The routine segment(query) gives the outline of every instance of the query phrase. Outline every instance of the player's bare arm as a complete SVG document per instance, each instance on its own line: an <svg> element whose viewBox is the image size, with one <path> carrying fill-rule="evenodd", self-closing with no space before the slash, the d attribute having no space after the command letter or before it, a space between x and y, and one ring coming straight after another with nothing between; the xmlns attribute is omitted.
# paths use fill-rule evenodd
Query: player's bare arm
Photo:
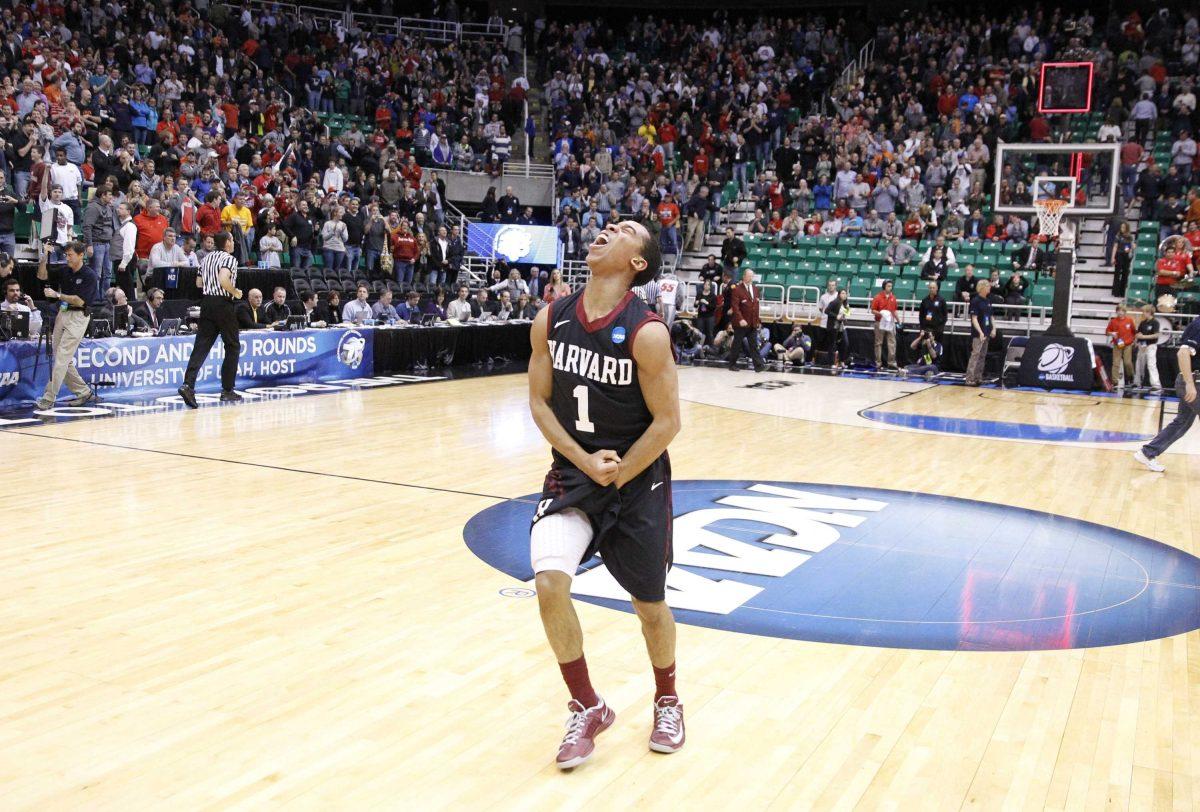
<svg viewBox="0 0 1200 812"><path fill-rule="evenodd" d="M567 432L554 414L550 403L552 395L552 362L547 341L547 330L550 308L546 307L537 314L531 329L532 353L528 369L530 409L536 424L548 443L594 481L603 486L611 485L617 479L620 457L612 450L601 450L589 455Z"/></svg>
<svg viewBox="0 0 1200 812"><path fill-rule="evenodd" d="M655 321L638 330L634 341L633 354L638 370L638 380L645 401L653 417L652 423L630 448L623 459L619 461L619 473L616 480L618 486L622 486L637 476L662 454L680 429L677 371L669 334L665 324Z"/></svg>

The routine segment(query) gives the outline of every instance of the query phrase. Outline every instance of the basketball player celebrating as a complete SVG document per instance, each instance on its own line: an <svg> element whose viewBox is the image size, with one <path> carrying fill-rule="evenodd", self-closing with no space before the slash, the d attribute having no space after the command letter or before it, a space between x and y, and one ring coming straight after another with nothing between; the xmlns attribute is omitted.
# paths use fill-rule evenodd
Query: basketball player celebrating
<svg viewBox="0 0 1200 812"><path fill-rule="evenodd" d="M610 223L589 247L587 258L592 277L582 290L554 301L536 316L531 336L533 350L529 368L530 402L533 419L553 449L553 460L531 528L531 555L542 622L570 694L568 728L555 760L565 770L583 763L594 750L594 739L614 722L615 714L593 690L584 658L581 627L570 598L571 582L580 564L599 552L611 576L632 596L654 672L656 687L650 749L671 754L684 746L683 708L675 692L675 625L665 598L666 575L672 560L671 472L666 448L679 429L678 389L672 347L667 326L630 290L655 278L662 260L656 239L638 222Z"/></svg>

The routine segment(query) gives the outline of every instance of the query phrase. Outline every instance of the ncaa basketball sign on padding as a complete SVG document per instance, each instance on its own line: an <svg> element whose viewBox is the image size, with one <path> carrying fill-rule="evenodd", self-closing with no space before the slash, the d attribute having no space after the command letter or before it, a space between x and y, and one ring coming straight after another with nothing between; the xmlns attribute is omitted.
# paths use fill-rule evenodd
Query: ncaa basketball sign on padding
<svg viewBox="0 0 1200 812"><path fill-rule="evenodd" d="M1049 344L1043 349L1038 361L1038 370L1050 376L1056 377L1064 375L1074 354L1074 349L1058 342Z"/></svg>
<svg viewBox="0 0 1200 812"><path fill-rule="evenodd" d="M897 491L800 483L714 480L674 483L674 566L668 576L667 599L680 622L735 632L832 643L943 650L1032 650L1078 648L1135 642L1178 634L1200 627L1200 559L1153 540L1089 522L992 503ZM474 516L464 530L468 547L483 560L532 588L528 530L538 495L503 502ZM631 612L630 600L596 558L574 577L573 596L590 603Z"/></svg>
<svg viewBox="0 0 1200 812"><path fill-rule="evenodd" d="M1031 386L1049 389L1092 390L1094 382L1094 355L1091 343L1084 339L1072 337L1042 335L1029 338L1021 361L1019 381L1022 386Z"/></svg>

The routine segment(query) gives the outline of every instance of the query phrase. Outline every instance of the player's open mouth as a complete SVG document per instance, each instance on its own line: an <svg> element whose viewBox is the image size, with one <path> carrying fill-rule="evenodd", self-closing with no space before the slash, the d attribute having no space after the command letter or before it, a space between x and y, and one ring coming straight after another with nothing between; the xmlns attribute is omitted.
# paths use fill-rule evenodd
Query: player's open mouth
<svg viewBox="0 0 1200 812"><path fill-rule="evenodd" d="M598 247L606 245L608 243L609 235L605 232L601 232L594 240L591 247Z"/></svg>

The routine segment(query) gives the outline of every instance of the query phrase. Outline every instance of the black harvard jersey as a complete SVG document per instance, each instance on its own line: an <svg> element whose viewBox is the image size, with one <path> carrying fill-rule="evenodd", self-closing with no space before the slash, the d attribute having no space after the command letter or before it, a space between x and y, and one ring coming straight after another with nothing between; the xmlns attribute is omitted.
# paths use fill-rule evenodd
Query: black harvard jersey
<svg viewBox="0 0 1200 812"><path fill-rule="evenodd" d="M611 313L596 321L588 322L583 304L583 289L551 303L546 334L553 370L552 409L559 422L587 453L609 448L622 456L652 423L652 417L641 392L632 347L637 331L659 317L630 290ZM567 462L555 452L559 465Z"/></svg>

